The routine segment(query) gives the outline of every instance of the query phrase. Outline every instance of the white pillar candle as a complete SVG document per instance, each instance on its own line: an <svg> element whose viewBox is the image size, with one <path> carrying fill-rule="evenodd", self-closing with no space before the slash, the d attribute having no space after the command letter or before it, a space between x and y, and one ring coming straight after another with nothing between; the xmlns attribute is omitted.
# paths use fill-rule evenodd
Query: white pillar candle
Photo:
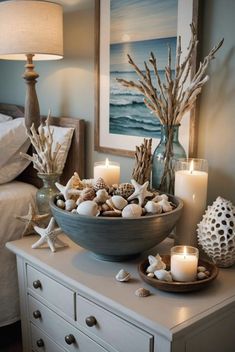
<svg viewBox="0 0 235 352"><path fill-rule="evenodd" d="M104 180L107 185L118 184L120 180L120 166L118 163L109 161L107 158L105 161L97 162L94 165L94 179L96 180L100 177Z"/></svg>
<svg viewBox="0 0 235 352"><path fill-rule="evenodd" d="M184 282L195 281L197 275L198 257L198 249L190 246L176 246L171 249L171 274L174 281L179 281Z"/></svg>
<svg viewBox="0 0 235 352"><path fill-rule="evenodd" d="M197 237L196 233L197 225L201 220L206 207L207 195L207 184L208 180L207 165L206 161L201 159L193 159L190 161L178 161L176 166L175 179L175 195L183 200L184 204L182 215L176 226L176 244L180 244L197 246Z"/></svg>

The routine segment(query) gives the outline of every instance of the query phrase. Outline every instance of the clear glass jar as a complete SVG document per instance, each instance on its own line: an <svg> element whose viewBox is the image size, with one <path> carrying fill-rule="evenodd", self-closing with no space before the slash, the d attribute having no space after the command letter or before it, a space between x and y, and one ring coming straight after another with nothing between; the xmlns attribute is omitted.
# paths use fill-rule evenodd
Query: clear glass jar
<svg viewBox="0 0 235 352"><path fill-rule="evenodd" d="M161 139L153 154L152 175L152 187L165 193L174 194L174 187L175 165L176 161L181 158L186 158L186 153L183 147L180 143L178 138L180 125L175 125L171 126L165 125L161 125Z"/></svg>
<svg viewBox="0 0 235 352"><path fill-rule="evenodd" d="M176 246L171 248L171 265L170 269L172 277L174 281L186 282L195 281L197 276L197 269L198 263L199 251L197 248L190 246Z"/></svg>
<svg viewBox="0 0 235 352"><path fill-rule="evenodd" d="M36 204L38 208L39 214L43 214L47 213L51 214L51 212L49 202L50 198L54 195L58 193L58 190L56 186L55 187L55 182L59 182L60 174L47 174L37 173L38 177L43 181L43 186L39 189L38 190L36 194Z"/></svg>

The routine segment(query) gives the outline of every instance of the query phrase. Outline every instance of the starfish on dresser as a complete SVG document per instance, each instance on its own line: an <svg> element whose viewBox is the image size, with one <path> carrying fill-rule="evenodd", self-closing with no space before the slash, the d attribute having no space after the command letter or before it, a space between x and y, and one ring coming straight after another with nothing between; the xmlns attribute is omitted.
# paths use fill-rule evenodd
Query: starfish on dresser
<svg viewBox="0 0 235 352"><path fill-rule="evenodd" d="M55 184L58 189L63 196L64 196L65 200L71 199L70 198L70 196L73 195L80 195L81 191L82 190L78 190L74 188L73 187L73 178L72 178L67 182L66 186L64 186L57 182Z"/></svg>
<svg viewBox="0 0 235 352"><path fill-rule="evenodd" d="M67 246L64 242L57 237L62 232L61 228L57 227L56 229L56 223L54 217L52 217L47 227L48 228L41 228L37 226L34 226L34 229L41 237L37 242L32 245L32 249L38 248L44 244L44 243L48 243L49 246L52 252L56 252L56 244L61 247L63 247Z"/></svg>
<svg viewBox="0 0 235 352"><path fill-rule="evenodd" d="M133 194L132 194L128 197L128 201L137 198L139 202L139 205L142 206L146 197L151 197L153 194L147 190L147 189L149 185L149 181L147 181L142 185L138 184L133 178L131 181L131 182L135 189Z"/></svg>
<svg viewBox="0 0 235 352"><path fill-rule="evenodd" d="M28 214L27 214L23 216L15 216L15 218L25 223L26 224L23 232L22 236L26 235L31 234L34 232L34 228L32 228L36 225L39 225L41 221L49 217L49 214L41 214L43 215L36 214L36 212L31 203L29 203L29 205Z"/></svg>

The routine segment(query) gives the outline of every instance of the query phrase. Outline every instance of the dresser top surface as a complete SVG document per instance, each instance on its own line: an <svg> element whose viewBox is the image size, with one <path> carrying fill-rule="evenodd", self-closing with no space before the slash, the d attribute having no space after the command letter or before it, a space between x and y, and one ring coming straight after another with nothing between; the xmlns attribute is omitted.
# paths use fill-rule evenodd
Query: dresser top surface
<svg viewBox="0 0 235 352"><path fill-rule="evenodd" d="M97 260L89 252L75 244L66 236L60 236L68 245L68 247L60 249L56 252L52 253L49 248L33 249L30 247L38 238L38 236L27 236L20 240L7 243L7 247L19 256L24 258L39 268L46 271L57 279L78 289L81 294L115 311L122 313L124 317L130 317L135 321L141 321L142 325L154 329L158 329L165 335L171 336L171 333L177 332L235 301L235 267L220 270L218 277L212 282L210 286L203 290L190 293L170 293L161 291L150 286L141 279L138 273L138 263L147 257L147 252L137 259L127 262L110 262ZM115 275L122 268L130 272L133 279L126 283L122 283L115 280ZM154 256L158 253L163 254L169 252L170 240L168 239L161 244L150 251ZM151 296L143 298L135 296L135 290L141 287L144 287L150 290Z"/></svg>

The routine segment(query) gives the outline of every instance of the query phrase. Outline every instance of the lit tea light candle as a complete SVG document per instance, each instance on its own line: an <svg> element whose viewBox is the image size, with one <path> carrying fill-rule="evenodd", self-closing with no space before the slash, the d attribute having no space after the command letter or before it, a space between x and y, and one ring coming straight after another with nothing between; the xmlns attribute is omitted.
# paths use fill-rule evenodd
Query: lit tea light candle
<svg viewBox="0 0 235 352"><path fill-rule="evenodd" d="M107 157L105 161L97 162L94 165L94 179L96 180L100 177L104 180L107 185L118 184L120 180L120 167L119 163L113 162L108 160L108 158Z"/></svg>
<svg viewBox="0 0 235 352"><path fill-rule="evenodd" d="M206 160L200 159L183 159L176 162L175 183L175 195L183 200L184 204L182 215L176 226L176 244L180 244L197 246L197 238L196 233L197 225L201 220L206 207L208 174L207 169L208 168Z"/></svg>
<svg viewBox="0 0 235 352"><path fill-rule="evenodd" d="M195 281L197 274L198 258L199 252L197 248L189 246L176 246L171 249L171 269L170 267L172 277L174 281L179 281L184 282Z"/></svg>

